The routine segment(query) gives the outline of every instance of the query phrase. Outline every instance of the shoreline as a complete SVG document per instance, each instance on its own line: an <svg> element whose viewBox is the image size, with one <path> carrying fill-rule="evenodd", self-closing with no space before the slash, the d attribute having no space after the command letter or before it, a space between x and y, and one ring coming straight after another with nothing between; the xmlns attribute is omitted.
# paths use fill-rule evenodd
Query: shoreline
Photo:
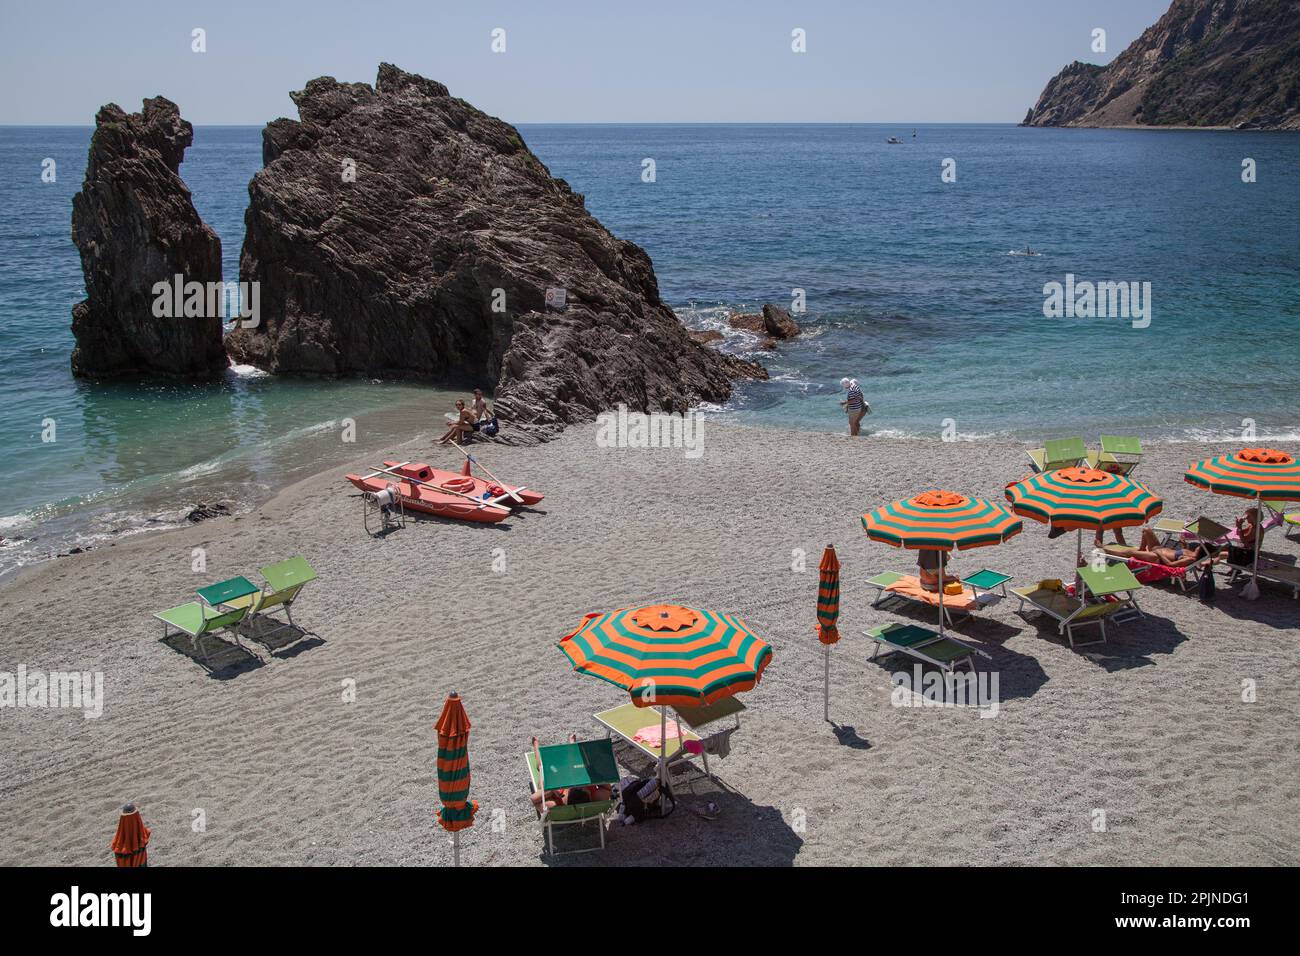
<svg viewBox="0 0 1300 956"><path fill-rule="evenodd" d="M660 599L736 613L775 649L762 683L742 698L748 710L719 773L729 790L682 788L687 807L709 798L722 808L717 820L676 813L671 833L652 825L612 829L606 853L578 859L593 865L1023 863L1086 865L1300 863L1291 695L1300 667L1295 601L1271 587L1253 604L1223 588L1213 609L1166 586L1143 591L1144 618L1111 630L1107 643L1073 651L1048 628L1019 618L1008 601L957 629L1000 677L1000 714L989 720L960 709L891 706L891 673L911 665L871 662L863 629L890 620L934 625L927 616L873 607L869 575L909 567L912 557L866 539L857 516L883 502L938 486L991 497L1028 469L1020 442L856 441L840 436L709 422L700 459L677 449L597 448L595 425L574 426L550 444L478 448L495 474L547 493L539 508L493 526L418 519L380 541L367 538L343 474L365 463L361 457L292 483L248 514L203 522L42 565L0 589L6 632L0 670L76 668L106 675L103 717L31 709L1 712L0 739L11 757L0 821L12 835L0 863L104 863L105 825L123 799L136 799L154 833L149 855L160 865L444 864L451 850L430 819L436 801L432 725L445 694L460 691L474 728L469 751L481 823L462 836L462 861L470 865L545 864L521 755L530 737L604 736L590 715L626 699L604 682L576 675L555 645L587 612ZM194 588L301 553L320 573L293 612L310 636L275 654L246 639L265 660L215 677L162 636L150 614L192 598ZM1139 469L1173 516L1235 515L1242 505L1182 483L1185 465L1217 448L1154 445ZM961 571L998 567L1023 584L1069 567L1074 536L1053 540L1029 521L1009 544L957 555ZM843 563L841 642L832 653L831 728L822 721L822 651L813 634L817 557L833 541ZM429 453L427 430L405 443L443 468L452 456ZM1270 531L1268 549L1297 556L1300 546ZM1258 681L1258 702L1240 702L1244 677ZM1108 833L1092 830L1094 807L1109 809ZM193 548L205 549L206 571L191 571ZM890 809L924 804L932 811L919 817ZM206 832L190 829L195 809L205 812Z"/></svg>

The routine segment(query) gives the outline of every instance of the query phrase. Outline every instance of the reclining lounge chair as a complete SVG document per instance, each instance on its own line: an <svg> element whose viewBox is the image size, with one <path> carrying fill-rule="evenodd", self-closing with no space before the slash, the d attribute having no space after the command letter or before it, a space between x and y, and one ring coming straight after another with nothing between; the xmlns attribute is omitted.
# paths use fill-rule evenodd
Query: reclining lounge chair
<svg viewBox="0 0 1300 956"><path fill-rule="evenodd" d="M1044 472L1077 465L1087 460L1088 451L1082 438L1072 438L1048 440L1043 448L1028 450L1027 454L1035 472Z"/></svg>
<svg viewBox="0 0 1300 956"><path fill-rule="evenodd" d="M549 852L555 856L554 831L555 826L582 825L594 820L600 835L600 845L566 852L589 852L604 848L606 824L617 803L618 770L610 739L605 738L543 747L525 753L533 793L543 793L538 812L539 821L546 836ZM593 786L609 786L612 796L606 799L547 807L546 792Z"/></svg>
<svg viewBox="0 0 1300 956"><path fill-rule="evenodd" d="M1043 580L1033 587L1011 589L1020 600L1019 614L1042 613L1058 622L1058 632L1066 636L1071 648L1104 642L1106 638L1106 619L1113 618L1117 623L1131 616L1141 616L1135 595L1142 586L1125 565L1111 565L1099 571L1089 567L1077 569L1085 591L1082 596L1070 595L1060 580ZM1075 643L1073 629L1088 625L1098 625L1101 635L1098 640ZM1033 610L1026 611L1026 604Z"/></svg>
<svg viewBox="0 0 1300 956"><path fill-rule="evenodd" d="M882 647L887 649L884 654L902 653L950 672L955 672L956 666L964 662L974 672L974 654L991 659L987 653L948 636L913 624L890 623L869 629L865 632L868 637L876 642L870 659L875 660L880 654Z"/></svg>

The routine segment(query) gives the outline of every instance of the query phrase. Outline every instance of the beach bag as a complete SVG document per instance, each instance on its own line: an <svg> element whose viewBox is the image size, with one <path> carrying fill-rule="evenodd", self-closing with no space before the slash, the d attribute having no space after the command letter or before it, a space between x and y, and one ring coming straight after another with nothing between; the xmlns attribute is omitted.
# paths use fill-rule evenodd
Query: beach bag
<svg viewBox="0 0 1300 956"><path fill-rule="evenodd" d="M489 437L494 436L499 432L499 424L497 418L494 416L481 423L480 428L481 432Z"/></svg>
<svg viewBox="0 0 1300 956"><path fill-rule="evenodd" d="M675 808L675 801L670 787L659 783L656 778L641 778L632 780L624 784L621 791L622 807L622 815L638 822L650 819L662 819L670 815Z"/></svg>
<svg viewBox="0 0 1300 956"><path fill-rule="evenodd" d="M1201 602L1212 607L1215 603L1216 589L1216 585L1211 567L1207 566L1204 570L1200 578L1198 585L1198 595Z"/></svg>

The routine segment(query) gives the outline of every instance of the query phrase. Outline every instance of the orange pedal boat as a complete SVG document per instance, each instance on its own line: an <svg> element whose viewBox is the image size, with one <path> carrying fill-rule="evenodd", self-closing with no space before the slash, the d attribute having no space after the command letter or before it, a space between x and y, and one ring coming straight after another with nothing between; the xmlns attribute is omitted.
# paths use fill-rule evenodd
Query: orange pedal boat
<svg viewBox="0 0 1300 956"><path fill-rule="evenodd" d="M466 473L441 470L424 463L386 461L383 468L364 475L347 474L346 479L363 492L378 493L393 485L406 509L453 519L484 523L495 523L509 517L513 508L537 505L545 495L522 486L507 486Z"/></svg>

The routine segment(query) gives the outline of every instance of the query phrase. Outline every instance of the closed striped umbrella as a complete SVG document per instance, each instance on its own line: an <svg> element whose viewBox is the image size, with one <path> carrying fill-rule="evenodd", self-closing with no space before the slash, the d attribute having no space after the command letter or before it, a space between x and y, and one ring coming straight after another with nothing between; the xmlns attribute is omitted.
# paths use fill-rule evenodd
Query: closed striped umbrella
<svg viewBox="0 0 1300 956"><path fill-rule="evenodd" d="M1088 467L1070 467L1036 474L1007 485L1005 494L1015 513L1044 523L1053 531L1076 530L1076 568L1082 560L1082 530L1102 531L1144 524L1163 510L1163 501L1140 482L1125 476ZM1076 573L1076 594L1080 584Z"/></svg>
<svg viewBox="0 0 1300 956"><path fill-rule="evenodd" d="M816 627L819 639L825 645L837 643L840 637L836 624L839 615L840 595L840 564L833 545L828 545L824 551L819 567L819 584L817 602L817 613L818 623Z"/></svg>
<svg viewBox="0 0 1300 956"><path fill-rule="evenodd" d="M1259 594L1257 577L1261 539L1264 533L1262 525L1262 504L1264 500L1283 501L1300 501L1300 464L1294 456L1273 448L1245 448L1233 454L1203 460L1193 465L1183 477L1186 482L1218 494L1244 498L1254 498L1256 502L1254 548L1252 578L1242 593L1243 597L1254 600Z"/></svg>
<svg viewBox="0 0 1300 956"><path fill-rule="evenodd" d="M122 868L148 867L147 845L150 838L150 829L144 825L140 812L134 804L128 802L122 808L115 834L110 845L115 857L117 867Z"/></svg>
<svg viewBox="0 0 1300 956"><path fill-rule="evenodd" d="M980 498L946 490L932 490L876 509L862 516L862 523L870 539L899 547L916 550L934 550L944 553L1000 544L1022 531L1023 523L999 504ZM939 633L943 634L944 620L943 600L944 560L941 553L938 595L939 609Z"/></svg>
<svg viewBox="0 0 1300 956"><path fill-rule="evenodd" d="M840 602L840 564L833 545L828 544L824 551L819 567L819 579L817 603L817 622L816 629L820 641L824 646L824 716L829 722L829 680L830 646L840 640L837 624Z"/></svg>
<svg viewBox="0 0 1300 956"><path fill-rule="evenodd" d="M453 835L455 862L459 862L459 831L472 826L479 805L468 798L471 776L468 757L468 743L471 726L459 694L453 691L448 697L436 725L437 737L437 771L439 794L442 807L437 813L438 823Z"/></svg>
<svg viewBox="0 0 1300 956"><path fill-rule="evenodd" d="M773 650L736 617L711 611L670 604L656 604L587 615L580 626L557 643L577 671L599 677L628 691L633 702L641 708L660 704L661 728L666 731L666 706L689 707L706 705L755 687L771 659ZM664 747L660 747L660 777L664 778Z"/></svg>

